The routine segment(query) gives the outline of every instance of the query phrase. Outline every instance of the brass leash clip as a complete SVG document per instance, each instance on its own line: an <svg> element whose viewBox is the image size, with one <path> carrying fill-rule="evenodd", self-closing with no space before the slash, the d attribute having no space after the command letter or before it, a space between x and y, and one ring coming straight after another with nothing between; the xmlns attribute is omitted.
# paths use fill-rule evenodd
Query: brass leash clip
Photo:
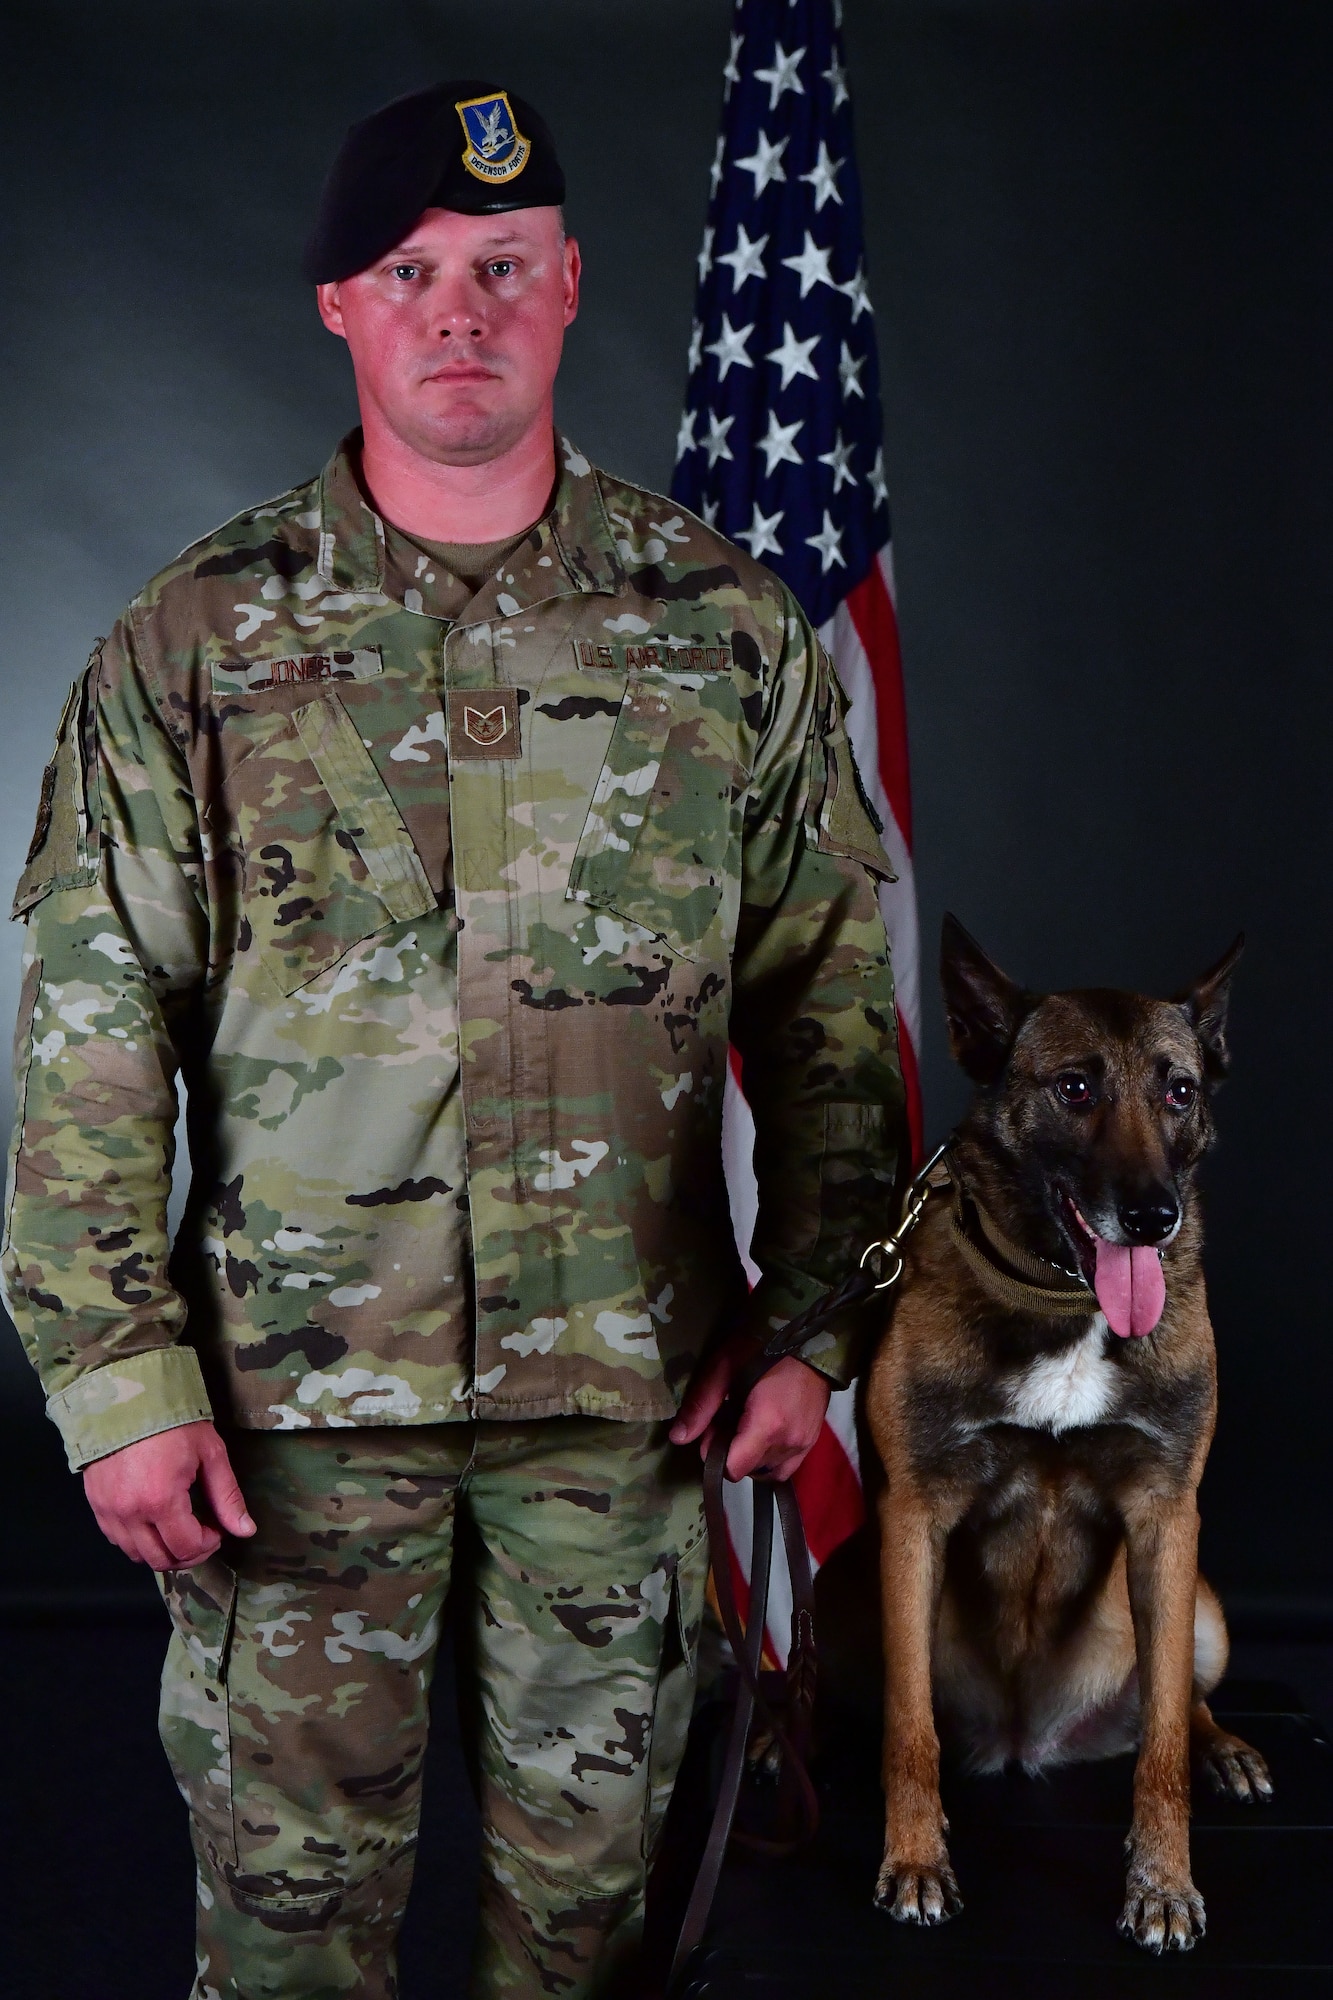
<svg viewBox="0 0 1333 2000"><path fill-rule="evenodd" d="M947 1141L941 1144L912 1180L905 1197L903 1213L896 1230L886 1238L869 1243L860 1260L860 1268L864 1269L873 1257L888 1260L887 1268L882 1270L873 1288L877 1291L889 1289L901 1279L905 1265L903 1246L921 1218L932 1190L928 1178L947 1152Z"/></svg>

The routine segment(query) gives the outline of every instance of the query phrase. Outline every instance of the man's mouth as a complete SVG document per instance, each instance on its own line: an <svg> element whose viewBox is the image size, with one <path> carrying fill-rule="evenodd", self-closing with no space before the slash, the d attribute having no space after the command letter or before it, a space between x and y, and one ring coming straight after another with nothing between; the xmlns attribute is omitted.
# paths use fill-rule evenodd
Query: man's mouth
<svg viewBox="0 0 1333 2000"><path fill-rule="evenodd" d="M450 385L472 385L498 379L498 372L474 361L460 366L446 367L433 371L422 379L427 381Z"/></svg>
<svg viewBox="0 0 1333 2000"><path fill-rule="evenodd" d="M1098 1235L1087 1222L1070 1195L1061 1188L1058 1193L1061 1216L1085 1280L1094 1290L1111 1331L1122 1337L1149 1335L1157 1326L1165 1306L1165 1280L1161 1257L1156 1247L1113 1245Z"/></svg>

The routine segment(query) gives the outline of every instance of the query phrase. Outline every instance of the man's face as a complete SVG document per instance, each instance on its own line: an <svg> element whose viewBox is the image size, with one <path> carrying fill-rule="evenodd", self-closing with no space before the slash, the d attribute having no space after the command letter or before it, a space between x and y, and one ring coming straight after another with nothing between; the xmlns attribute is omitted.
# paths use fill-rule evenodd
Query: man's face
<svg viewBox="0 0 1333 2000"><path fill-rule="evenodd" d="M479 217L436 208L426 210L402 242L354 277L316 288L323 323L348 341L363 414L373 409L404 446L433 462L459 465L482 464L507 452L548 410L566 328L576 316L580 262L576 241L562 238L558 209L544 206Z"/></svg>

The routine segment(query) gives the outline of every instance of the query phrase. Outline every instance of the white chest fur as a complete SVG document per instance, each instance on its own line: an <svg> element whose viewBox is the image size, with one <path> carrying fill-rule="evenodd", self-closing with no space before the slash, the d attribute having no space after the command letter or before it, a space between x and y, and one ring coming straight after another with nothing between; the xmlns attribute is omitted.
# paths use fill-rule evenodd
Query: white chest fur
<svg viewBox="0 0 1333 2000"><path fill-rule="evenodd" d="M1118 1372L1105 1353L1106 1321L1102 1314L1096 1313L1085 1336L1059 1353L1037 1358L1009 1383L1007 1420L1023 1428L1044 1429L1056 1434L1068 1429L1094 1424L1107 1417L1117 1399Z"/></svg>

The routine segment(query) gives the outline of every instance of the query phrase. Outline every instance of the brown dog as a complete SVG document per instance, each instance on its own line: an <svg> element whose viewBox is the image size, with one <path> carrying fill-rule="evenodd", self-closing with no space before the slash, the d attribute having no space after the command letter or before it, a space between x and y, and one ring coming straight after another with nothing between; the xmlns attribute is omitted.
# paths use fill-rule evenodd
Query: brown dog
<svg viewBox="0 0 1333 2000"><path fill-rule="evenodd" d="M887 1476L880 1507L886 1686L886 1845L875 1901L899 1920L936 1924L962 1908L945 1845L935 1718L973 1770L1029 1769L1114 1754L1138 1744L1123 1931L1149 1950L1189 1949L1204 1930L1203 1904L1191 1880L1188 1831L1191 1756L1217 1789L1243 1802L1272 1794L1262 1757L1216 1725L1204 1700L1226 1667L1228 1640L1219 1602L1197 1570L1197 1489L1215 1423L1215 1357L1201 1265L1195 1170L1213 1135L1210 1092L1227 1068L1227 987L1242 941L1185 995L1167 1002L1105 989L1034 996L1009 981L951 917L944 920L942 974L953 1055L980 1088L947 1154L948 1173L909 1243L898 1306L869 1375L866 1415Z"/></svg>

